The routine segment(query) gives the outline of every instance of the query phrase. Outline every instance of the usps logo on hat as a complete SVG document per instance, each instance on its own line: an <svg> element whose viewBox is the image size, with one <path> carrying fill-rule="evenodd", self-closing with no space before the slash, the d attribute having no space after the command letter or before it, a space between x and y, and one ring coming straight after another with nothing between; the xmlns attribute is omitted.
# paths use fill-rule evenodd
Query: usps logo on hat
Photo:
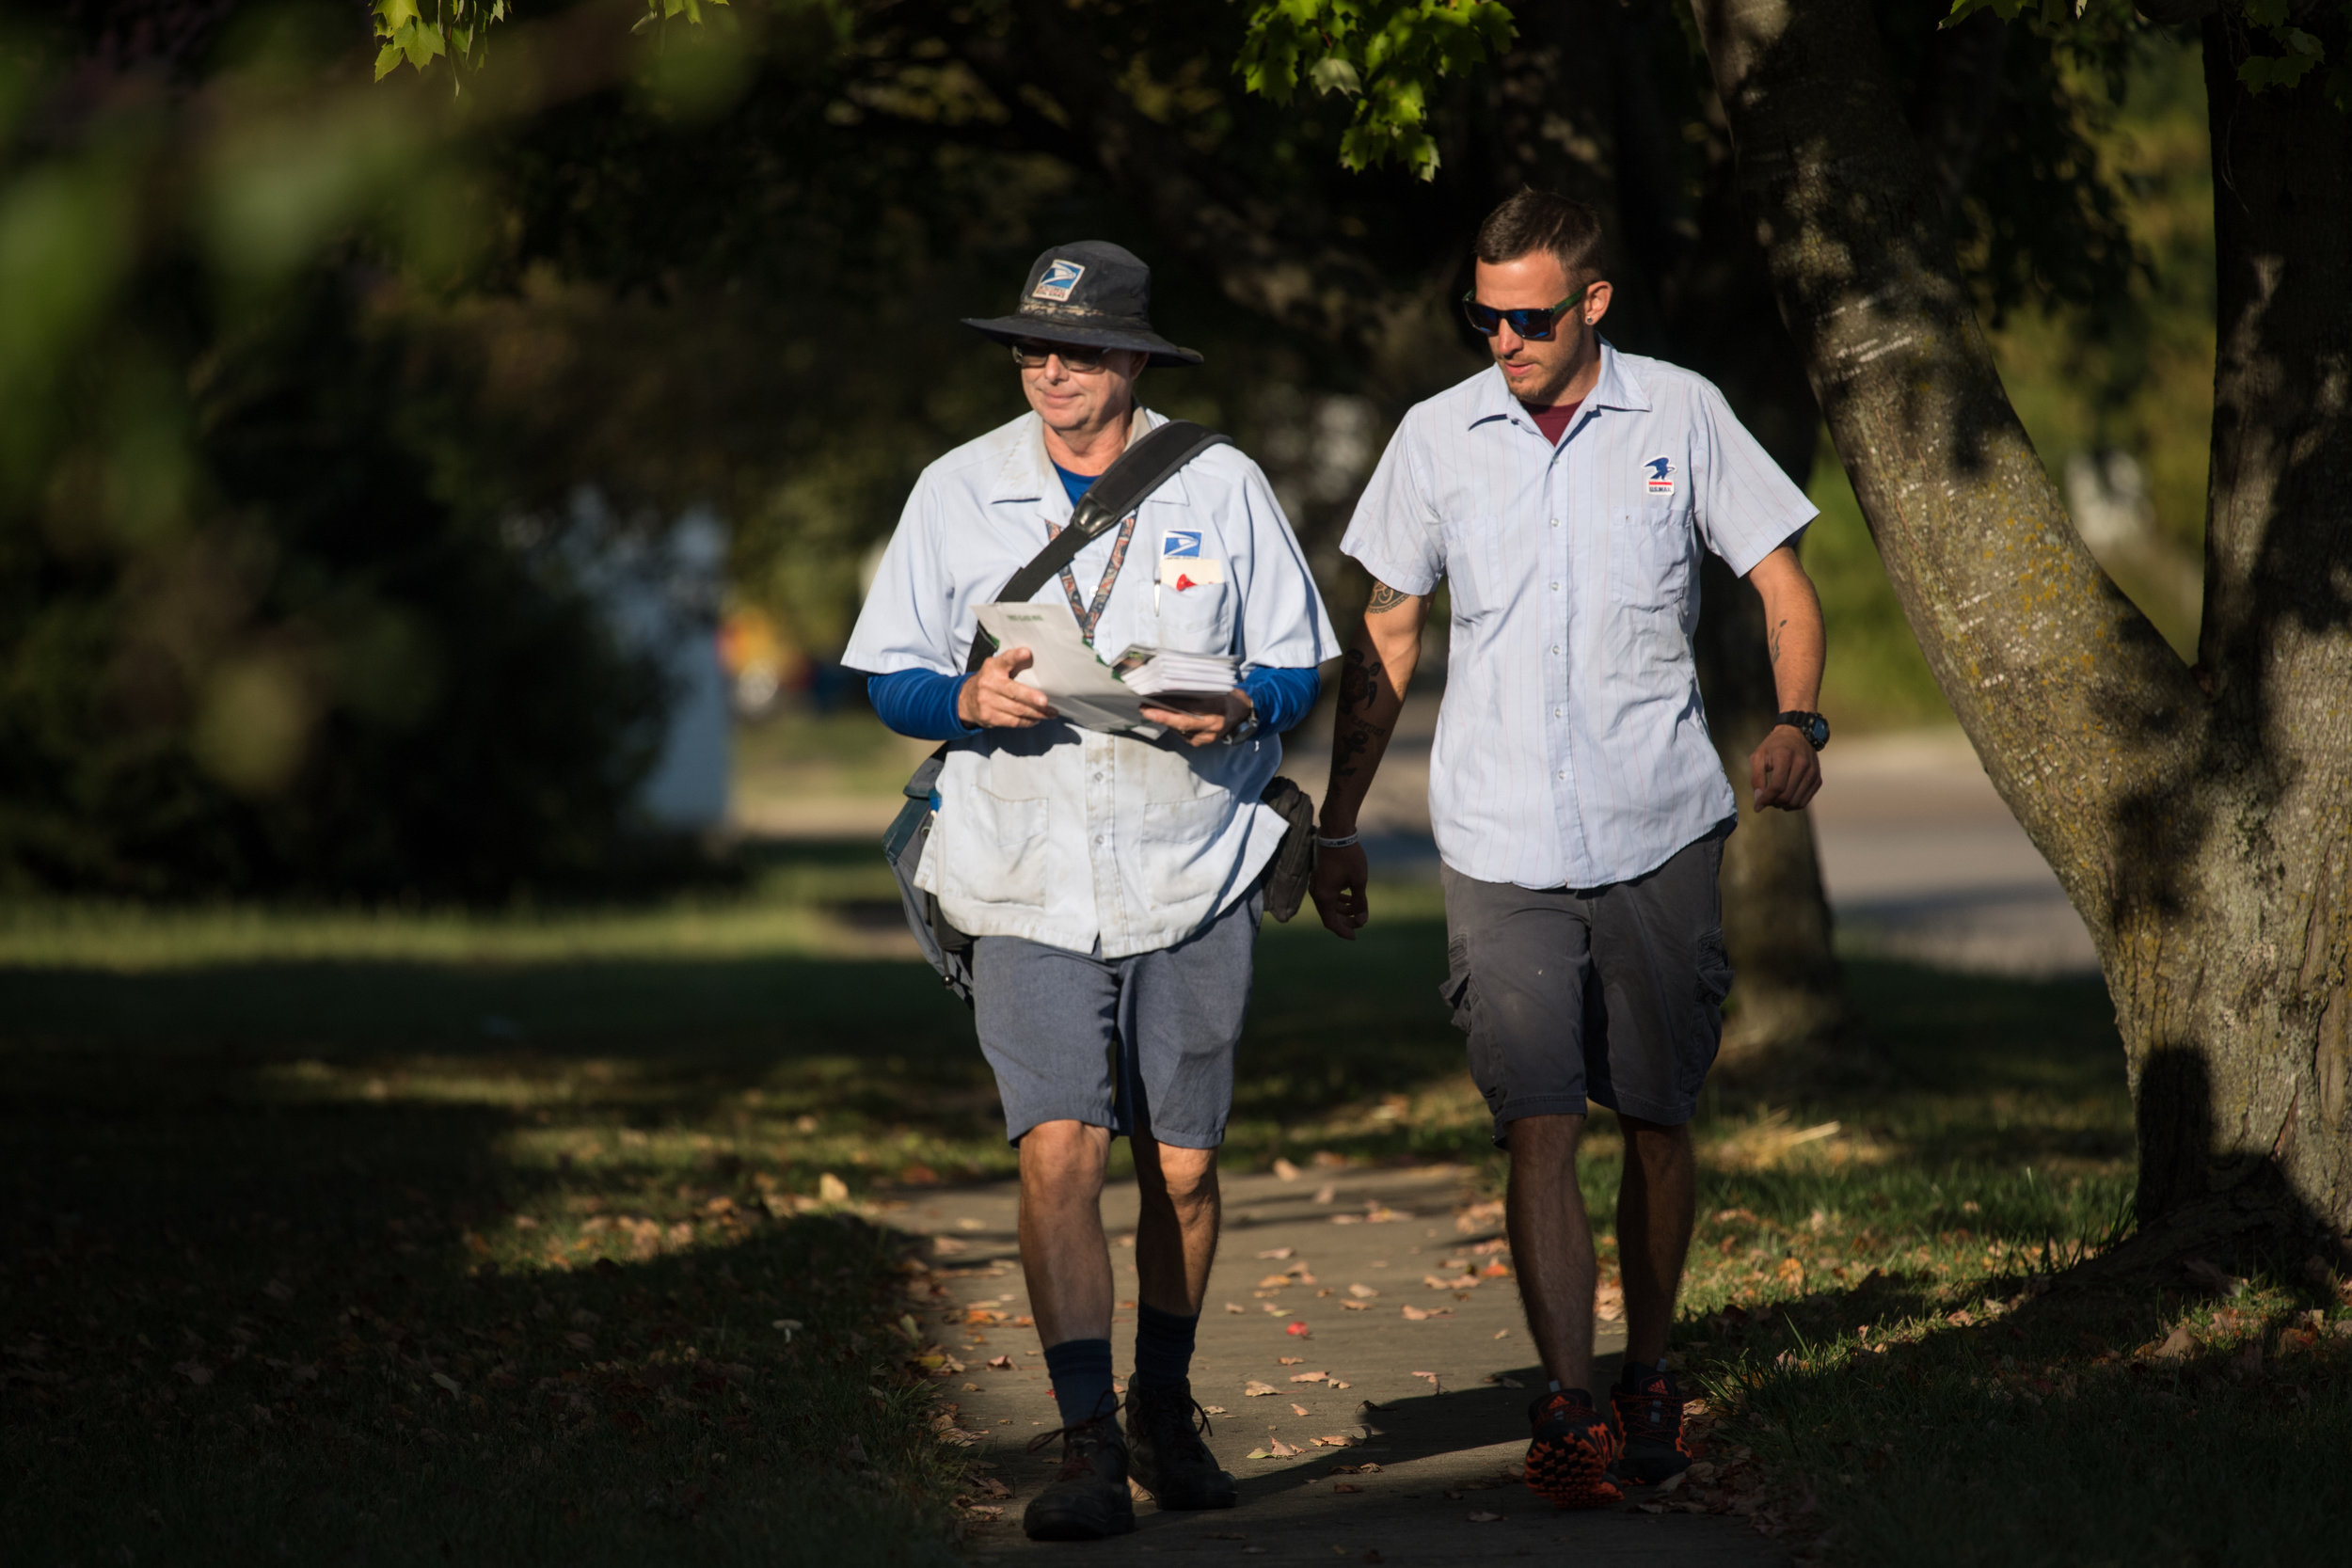
<svg viewBox="0 0 2352 1568"><path fill-rule="evenodd" d="M1672 477L1676 467L1666 456L1658 456L1645 460L1645 466L1648 471L1646 489L1651 494L1672 494L1676 485Z"/></svg>
<svg viewBox="0 0 2352 1568"><path fill-rule="evenodd" d="M1066 302L1087 269L1083 264L1069 260L1057 258L1049 262L1042 277L1032 292L1032 298L1055 302Z"/></svg>
<svg viewBox="0 0 2352 1568"><path fill-rule="evenodd" d="M1201 550L1201 533L1197 531L1170 531L1164 535L1162 550L1164 558L1199 558Z"/></svg>

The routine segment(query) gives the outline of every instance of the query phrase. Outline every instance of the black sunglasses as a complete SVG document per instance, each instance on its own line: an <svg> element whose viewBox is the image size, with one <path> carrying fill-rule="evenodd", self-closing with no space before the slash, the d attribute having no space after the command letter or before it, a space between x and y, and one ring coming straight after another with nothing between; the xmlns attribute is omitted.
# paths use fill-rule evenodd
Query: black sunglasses
<svg viewBox="0 0 2352 1568"><path fill-rule="evenodd" d="M1549 308L1498 309L1476 302L1474 290L1465 293L1462 303L1469 324L1483 336L1494 337L1502 325L1507 322L1516 335L1528 341L1550 341L1559 317L1578 304L1589 291L1589 284Z"/></svg>

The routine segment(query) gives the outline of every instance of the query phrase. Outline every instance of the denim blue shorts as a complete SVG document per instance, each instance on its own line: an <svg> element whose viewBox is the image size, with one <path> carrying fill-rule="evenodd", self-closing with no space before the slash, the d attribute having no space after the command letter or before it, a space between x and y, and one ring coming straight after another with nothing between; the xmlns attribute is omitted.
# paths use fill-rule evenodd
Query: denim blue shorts
<svg viewBox="0 0 2352 1568"><path fill-rule="evenodd" d="M994 1072L1011 1143L1043 1122L1069 1119L1183 1148L1212 1148L1221 1145L1232 1102L1235 1053L1251 990L1254 942L1264 904L1255 888L1193 936L1175 945L1113 960L1006 935L978 937L973 946L974 1010L979 1043Z"/></svg>

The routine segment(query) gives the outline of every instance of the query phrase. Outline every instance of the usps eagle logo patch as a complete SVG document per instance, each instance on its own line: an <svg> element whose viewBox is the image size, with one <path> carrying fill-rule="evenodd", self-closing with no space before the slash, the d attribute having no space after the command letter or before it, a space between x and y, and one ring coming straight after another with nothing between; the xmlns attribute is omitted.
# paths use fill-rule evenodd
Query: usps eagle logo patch
<svg viewBox="0 0 2352 1568"><path fill-rule="evenodd" d="M1201 552L1201 533L1197 531L1169 531L1163 537L1162 552L1164 558L1199 558Z"/></svg>
<svg viewBox="0 0 2352 1568"><path fill-rule="evenodd" d="M1049 262L1039 282L1032 291L1032 298L1053 302L1066 302L1087 269L1083 264L1065 259L1057 258Z"/></svg>
<svg viewBox="0 0 2352 1568"><path fill-rule="evenodd" d="M1656 456L1645 461L1645 466L1647 471L1646 490L1655 495L1671 495L1675 488L1674 474L1676 467L1667 456Z"/></svg>

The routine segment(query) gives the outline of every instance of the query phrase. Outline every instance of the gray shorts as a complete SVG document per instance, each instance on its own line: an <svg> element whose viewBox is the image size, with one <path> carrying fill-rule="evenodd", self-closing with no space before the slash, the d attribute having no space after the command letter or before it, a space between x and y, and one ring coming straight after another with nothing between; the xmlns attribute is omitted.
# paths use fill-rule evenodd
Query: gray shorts
<svg viewBox="0 0 2352 1568"><path fill-rule="evenodd" d="M1536 890L1482 881L1441 868L1449 933L1449 976L1443 989L1457 1025L1468 1034L1471 1074L1494 1116L1496 1144L1506 1144L1508 1123L1526 1116L1587 1113L1587 1100L1643 1120L1677 1126L1693 1117L1701 1085L1721 1044L1722 1004L1733 978L1723 942L1719 884L1723 830L1684 847L1662 865L1640 878L1593 890Z"/></svg>
<svg viewBox="0 0 2352 1568"><path fill-rule="evenodd" d="M1255 888L1196 935L1173 946L1111 960L1012 936L977 937L973 947L975 1017L980 1046L995 1074L1010 1142L1045 1121L1072 1119L1132 1136L1140 1129L1162 1144L1207 1149L1221 1145L1232 1101L1235 1053L1249 998L1254 943L1264 902Z"/></svg>

